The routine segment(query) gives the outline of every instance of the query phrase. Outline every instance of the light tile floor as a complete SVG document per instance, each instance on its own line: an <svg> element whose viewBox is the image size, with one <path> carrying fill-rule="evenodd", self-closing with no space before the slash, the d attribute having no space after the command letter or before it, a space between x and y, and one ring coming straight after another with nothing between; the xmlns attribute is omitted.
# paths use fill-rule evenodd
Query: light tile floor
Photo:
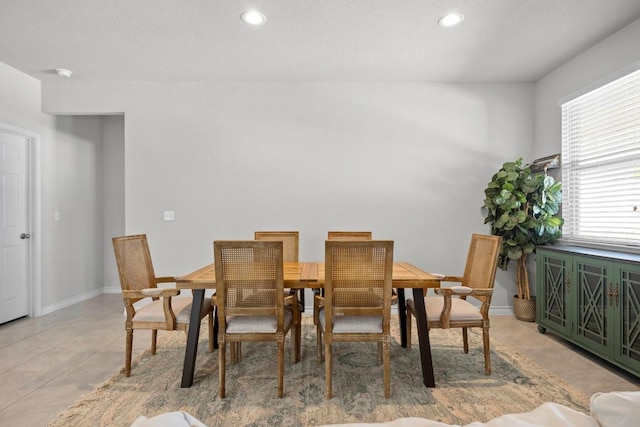
<svg viewBox="0 0 640 427"><path fill-rule="evenodd" d="M62 411L120 369L123 365L125 332L122 301L120 295L106 294L41 317L20 319L0 326L0 426L45 426ZM520 322L511 316L492 316L492 337L522 353L589 395L597 391L640 390L640 380L549 334L540 334L535 323ZM145 331L137 331L134 341L134 356L150 346L150 334Z"/></svg>

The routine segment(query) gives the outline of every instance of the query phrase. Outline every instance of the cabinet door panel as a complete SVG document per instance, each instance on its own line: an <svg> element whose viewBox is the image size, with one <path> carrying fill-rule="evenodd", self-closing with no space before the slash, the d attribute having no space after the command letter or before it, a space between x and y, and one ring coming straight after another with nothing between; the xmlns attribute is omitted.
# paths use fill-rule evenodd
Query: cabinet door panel
<svg viewBox="0 0 640 427"><path fill-rule="evenodd" d="M616 272L616 283L614 284L613 299L619 318L617 318L619 327L617 333L617 337L619 341L616 346L616 359L625 364L637 370L640 370L640 267L624 264L619 267Z"/></svg>
<svg viewBox="0 0 640 427"><path fill-rule="evenodd" d="M538 310L538 321L541 326L545 327L568 336L570 335L569 295L571 258L564 255L553 252L548 252L539 250L537 256L539 257L537 265L538 269L537 274L539 283L537 300Z"/></svg>
<svg viewBox="0 0 640 427"><path fill-rule="evenodd" d="M612 335L610 329L608 295L609 288L607 278L613 272L612 263L588 258L581 258L576 260L575 267L575 298L574 302L576 323L574 332L576 341L599 353L609 355L613 346L610 341Z"/></svg>

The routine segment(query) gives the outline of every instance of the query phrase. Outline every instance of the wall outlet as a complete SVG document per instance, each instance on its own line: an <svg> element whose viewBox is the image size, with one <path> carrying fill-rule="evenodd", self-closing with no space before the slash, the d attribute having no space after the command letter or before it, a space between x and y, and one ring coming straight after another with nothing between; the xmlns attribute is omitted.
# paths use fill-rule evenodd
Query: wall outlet
<svg viewBox="0 0 640 427"><path fill-rule="evenodd" d="M54 214L54 220L56 221L60 221L60 213L59 211L55 211Z"/></svg>
<svg viewBox="0 0 640 427"><path fill-rule="evenodd" d="M164 221L174 221L174 211L164 211Z"/></svg>

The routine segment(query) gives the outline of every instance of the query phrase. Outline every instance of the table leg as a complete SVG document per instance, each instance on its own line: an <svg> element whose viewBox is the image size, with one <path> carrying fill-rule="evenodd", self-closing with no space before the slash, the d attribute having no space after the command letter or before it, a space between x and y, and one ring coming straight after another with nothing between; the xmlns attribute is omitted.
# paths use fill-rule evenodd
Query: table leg
<svg viewBox="0 0 640 427"><path fill-rule="evenodd" d="M435 387L435 383L432 359L429 336L424 299L424 292L422 288L414 288L413 291L416 316L416 321L418 332L423 377L423 381L426 387Z"/></svg>
<svg viewBox="0 0 640 427"><path fill-rule="evenodd" d="M185 353L185 355L181 388L188 388L192 385L194 374L200 328L200 315L204 298L205 290L203 289L197 289L193 291L193 297L187 342Z"/></svg>
<svg viewBox="0 0 640 427"><path fill-rule="evenodd" d="M407 341L406 318L406 309L405 292L404 288L397 289L398 297L398 308L399 322L401 341L401 346L406 349L407 346Z"/></svg>

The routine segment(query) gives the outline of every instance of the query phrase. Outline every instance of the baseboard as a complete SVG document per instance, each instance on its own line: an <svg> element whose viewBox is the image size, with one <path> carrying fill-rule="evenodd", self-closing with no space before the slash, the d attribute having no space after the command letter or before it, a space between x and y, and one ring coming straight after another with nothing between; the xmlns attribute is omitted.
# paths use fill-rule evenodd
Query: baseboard
<svg viewBox="0 0 640 427"><path fill-rule="evenodd" d="M513 308L508 306L499 306L497 307L491 307L489 311L489 315L513 315ZM305 306L305 313L313 314L313 306ZM397 314L398 312L397 306L392 306L390 311L394 314Z"/></svg>
<svg viewBox="0 0 640 427"><path fill-rule="evenodd" d="M513 316L514 315L513 308L508 306L501 306L495 307L491 306L489 310L489 314L492 315L509 315Z"/></svg>
<svg viewBox="0 0 640 427"><path fill-rule="evenodd" d="M97 289L80 294L68 299L49 305L42 307L39 315L42 316L81 302L97 296L103 294L104 290L101 288Z"/></svg>
<svg viewBox="0 0 640 427"><path fill-rule="evenodd" d="M74 297L48 306L42 308L41 315L48 314L55 311L86 300L104 293L107 294L120 294L121 290L120 287L105 287L101 289L98 289L75 296ZM496 307L491 307L489 311L490 315L514 315L512 307L506 306L498 306ZM313 306L305 306L305 313L312 314L313 312ZM397 314L397 306L392 306L391 310L393 314Z"/></svg>

